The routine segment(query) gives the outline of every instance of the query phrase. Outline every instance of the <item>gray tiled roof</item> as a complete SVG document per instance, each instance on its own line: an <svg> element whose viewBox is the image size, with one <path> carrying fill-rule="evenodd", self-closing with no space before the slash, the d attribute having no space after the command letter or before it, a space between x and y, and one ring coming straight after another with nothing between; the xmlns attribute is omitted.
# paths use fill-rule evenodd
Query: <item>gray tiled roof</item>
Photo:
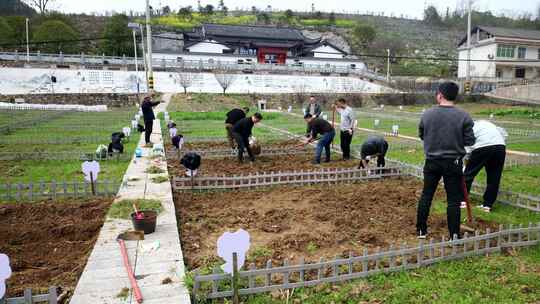
<svg viewBox="0 0 540 304"><path fill-rule="evenodd" d="M515 29L511 28L505 28L485 26L476 27L495 36L507 37L516 38L529 39L540 40L540 31L536 30Z"/></svg>
<svg viewBox="0 0 540 304"><path fill-rule="evenodd" d="M311 39L305 37L299 30L291 28L274 27L266 26L257 26L235 25L207 24L203 24L204 29L206 36L214 36L248 38L255 38L274 39L296 41L310 41Z"/></svg>

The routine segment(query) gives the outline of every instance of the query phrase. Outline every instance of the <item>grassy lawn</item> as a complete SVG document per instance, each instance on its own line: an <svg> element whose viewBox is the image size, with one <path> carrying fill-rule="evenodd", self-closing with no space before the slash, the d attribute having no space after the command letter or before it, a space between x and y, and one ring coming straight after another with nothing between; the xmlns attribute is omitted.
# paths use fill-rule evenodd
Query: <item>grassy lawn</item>
<svg viewBox="0 0 540 304"><path fill-rule="evenodd" d="M63 115L27 128L19 129L3 136L3 140L0 144L0 152L69 152L94 153L99 144L108 145L112 132L121 132L123 127L131 126L131 120L136 112L136 108L124 109L115 109L105 112L70 112ZM51 181L70 181L83 180L80 160L24 160L20 161L0 161L0 167L4 174L0 178L0 183ZM100 162L101 170L99 174L99 180L112 180L117 181L122 178L129 161L122 161L110 160ZM140 135L134 131L129 141L124 142L124 153L130 154L134 151ZM43 113L32 111L12 111L18 119L22 117L32 120L40 117ZM6 116L6 112L2 112L1 118Z"/></svg>
<svg viewBox="0 0 540 304"><path fill-rule="evenodd" d="M310 288L303 288L295 290L288 303L396 303L528 303L537 303L540 298L540 246L506 255L494 255L487 258L481 257L468 258L464 260L444 262L431 267L405 272L382 275L377 275L367 279L358 280L348 283L333 285L328 284ZM254 304L273 303L284 303L286 296L275 291L274 293L247 297L245 302Z"/></svg>

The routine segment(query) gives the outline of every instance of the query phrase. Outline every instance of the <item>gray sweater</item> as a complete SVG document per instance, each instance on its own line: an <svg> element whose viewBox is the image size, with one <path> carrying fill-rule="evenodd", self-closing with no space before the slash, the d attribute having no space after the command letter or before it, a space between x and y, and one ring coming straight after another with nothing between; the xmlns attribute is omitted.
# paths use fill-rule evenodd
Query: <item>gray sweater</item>
<svg viewBox="0 0 540 304"><path fill-rule="evenodd" d="M465 146L472 146L475 142L475 138L473 130L474 122L468 113L455 107L449 106L435 106L428 110L422 115L419 126L419 136L424 142L424 150L426 159L451 159L462 158L466 153Z"/></svg>

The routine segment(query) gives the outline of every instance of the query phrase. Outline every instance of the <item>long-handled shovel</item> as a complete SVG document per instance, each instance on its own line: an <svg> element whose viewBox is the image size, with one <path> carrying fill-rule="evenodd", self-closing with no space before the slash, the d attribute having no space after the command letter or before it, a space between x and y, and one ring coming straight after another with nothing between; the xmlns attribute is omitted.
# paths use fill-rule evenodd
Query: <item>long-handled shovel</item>
<svg viewBox="0 0 540 304"><path fill-rule="evenodd" d="M464 176L462 179L462 184L464 195L464 199L466 204L467 214L467 223L470 225L474 224L474 219L472 215L472 213L469 196L467 189L467 188ZM469 226L467 226L463 224L461 224L461 229L462 229L469 232L475 232L475 229Z"/></svg>

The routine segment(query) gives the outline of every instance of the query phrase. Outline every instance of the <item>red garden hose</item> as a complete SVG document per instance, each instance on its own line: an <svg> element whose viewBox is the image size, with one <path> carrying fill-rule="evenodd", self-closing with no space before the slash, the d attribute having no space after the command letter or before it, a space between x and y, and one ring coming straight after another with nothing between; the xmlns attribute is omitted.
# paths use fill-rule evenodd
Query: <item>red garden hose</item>
<svg viewBox="0 0 540 304"><path fill-rule="evenodd" d="M141 303L143 302L143 298L140 290L136 280L135 279L133 271L130 265L124 240L120 239L118 239L123 260L131 285L132 288L134 292L137 303Z"/></svg>

